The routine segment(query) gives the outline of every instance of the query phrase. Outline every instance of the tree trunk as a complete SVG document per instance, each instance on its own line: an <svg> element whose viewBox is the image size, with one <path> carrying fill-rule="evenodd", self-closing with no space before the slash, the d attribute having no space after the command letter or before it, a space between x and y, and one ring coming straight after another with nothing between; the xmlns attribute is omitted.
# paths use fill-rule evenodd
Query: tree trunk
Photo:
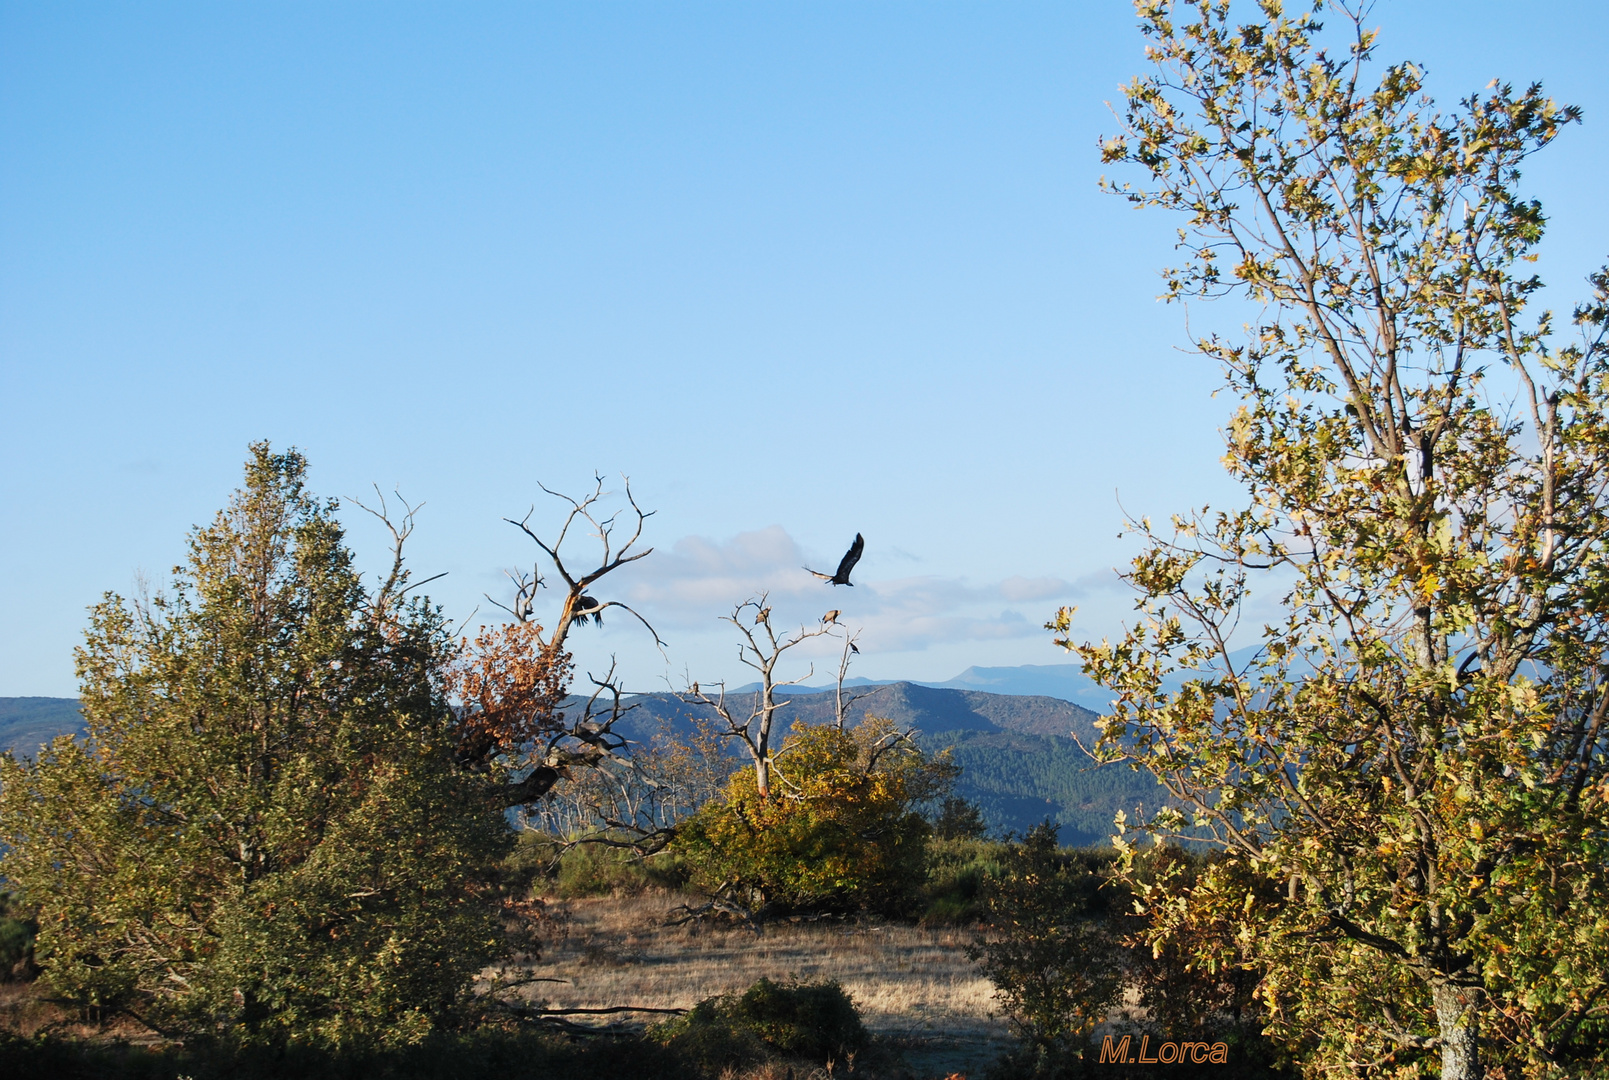
<svg viewBox="0 0 1609 1080"><path fill-rule="evenodd" d="M1479 1053L1477 989L1444 983L1432 987L1433 1000L1436 1010L1442 1046L1442 1063L1441 1080L1481 1080L1483 1069Z"/></svg>

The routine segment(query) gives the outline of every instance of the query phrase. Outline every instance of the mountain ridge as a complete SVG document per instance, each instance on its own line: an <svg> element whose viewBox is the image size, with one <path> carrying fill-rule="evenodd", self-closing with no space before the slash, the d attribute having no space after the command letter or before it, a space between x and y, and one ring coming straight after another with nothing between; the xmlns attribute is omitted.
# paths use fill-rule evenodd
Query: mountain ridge
<svg viewBox="0 0 1609 1080"><path fill-rule="evenodd" d="M1018 678L1011 669L970 668L948 686L912 681L846 683L845 692L855 696L846 713L851 725L872 714L918 732L921 745L930 752L949 751L962 770L954 792L979 804L991 830L1021 832L1045 819L1058 823L1064 844L1105 843L1116 810L1132 811L1137 803L1157 805L1160 789L1152 778L1118 765L1097 765L1084 749L1094 738L1095 710L1054 695L982 690L979 686L1072 686L1061 672L1030 671ZM0 698L0 750L32 758L39 747L60 734L84 734L84 722L75 698ZM690 704L674 693L662 692L627 697L630 708L616 729L633 742L647 743L663 733L686 738L697 718L711 719L712 710ZM830 687L790 688L780 696L786 703L776 719L777 743L795 721L825 723L834 720L836 699ZM726 702L737 717L747 716L754 692L729 691Z"/></svg>
<svg viewBox="0 0 1609 1080"><path fill-rule="evenodd" d="M17 752L19 756L32 757L46 744L62 734L82 735L86 731L77 698L29 697L0 698L0 753Z"/></svg>
<svg viewBox="0 0 1609 1080"><path fill-rule="evenodd" d="M939 682L920 680L872 680L858 677L844 681L845 688L859 693L870 687L904 686L951 690L1017 698L1051 698L1074 705L1095 716L1108 704L1111 693L1084 677L1078 664L1024 665L1013 667L969 667L952 679ZM40 746L61 733L83 734L84 729L77 699L37 696L0 697L0 753L20 750L29 756ZM827 693L835 688L835 684L787 687L786 696L795 697ZM757 691L759 684L747 684L728 691L732 696ZM657 694L633 695L633 699L666 696Z"/></svg>
<svg viewBox="0 0 1609 1080"><path fill-rule="evenodd" d="M928 687L978 691L1013 696L1041 696L1058 698L1098 712L1110 705L1111 691L1085 676L1081 665L1070 663L1051 665L1024 665L1000 667L970 666L955 677L941 681L917 680L877 680L860 677L845 679L844 686L887 685L896 682L907 682ZM823 693L834 689L835 683L788 687L791 693ZM760 687L757 682L731 688L731 692L752 692Z"/></svg>
<svg viewBox="0 0 1609 1080"><path fill-rule="evenodd" d="M869 715L893 721L902 728L914 728L926 734L955 731L1006 732L1029 735L1083 738L1091 733L1098 714L1075 703L1043 695L1008 695L902 681L887 683L846 685L846 720L853 725ZM716 715L711 707L688 702L681 694L658 692L625 698L631 709L615 727L629 738L645 741L660 727L668 724L679 735L692 731L693 720L712 720ZM836 714L836 695L820 689L807 692L781 691L777 695L782 704L774 723L780 732L797 720L815 724L833 721ZM728 691L725 706L738 717L747 716L757 703L756 691Z"/></svg>

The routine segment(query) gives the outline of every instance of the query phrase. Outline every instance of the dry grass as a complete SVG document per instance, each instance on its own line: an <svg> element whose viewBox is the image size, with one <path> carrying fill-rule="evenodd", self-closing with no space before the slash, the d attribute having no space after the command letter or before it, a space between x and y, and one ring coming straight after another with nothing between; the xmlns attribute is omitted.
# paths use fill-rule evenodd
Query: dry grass
<svg viewBox="0 0 1609 1080"><path fill-rule="evenodd" d="M872 921L781 922L767 925L760 935L740 923L708 922L668 926L675 909L693 898L662 892L628 897L549 900L542 924L548 943L540 960L527 966L530 975L562 981L535 983L525 995L555 1008L606 1008L623 1005L681 1009L714 995L747 988L764 976L776 981L835 979L852 995L868 1028L887 1046L899 1051L915 1077L977 1076L1011 1042L1006 1026L997 1014L991 986L964 954L974 932L961 928L929 928ZM28 1036L45 1029L90 1043L116 1039L147 1044L151 1034L118 1021L107 1024L85 1023L42 998L39 984L0 984L0 1029ZM601 1024L623 1019L613 1015L595 1018ZM633 1014L641 1022L657 1018L649 1014ZM763 1080L764 1067L746 1080Z"/></svg>
<svg viewBox="0 0 1609 1080"><path fill-rule="evenodd" d="M852 995L869 1030L903 1050L921 1076L973 1071L997 1055L1009 1038L1004 1022L997 1016L992 987L964 953L974 933L962 928L931 928L867 921L792 922L768 924L760 935L740 924L707 922L668 926L674 910L691 899L677 894L649 893L640 896L549 901L553 932L542 959L530 968L532 974L565 981L537 984L528 995L554 1008L604 1008L626 1004L658 1008L686 1008L707 997L748 987L759 979L837 980Z"/></svg>

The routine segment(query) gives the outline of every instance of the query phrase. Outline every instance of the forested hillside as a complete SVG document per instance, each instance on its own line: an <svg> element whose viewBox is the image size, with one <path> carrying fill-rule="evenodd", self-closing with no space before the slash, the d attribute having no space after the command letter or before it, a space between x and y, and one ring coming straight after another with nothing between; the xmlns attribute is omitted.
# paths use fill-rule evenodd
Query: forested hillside
<svg viewBox="0 0 1609 1080"><path fill-rule="evenodd" d="M61 734L83 732L83 722L77 699L42 697L0 697L0 751L32 757L40 747Z"/></svg>
<svg viewBox="0 0 1609 1080"><path fill-rule="evenodd" d="M1025 734L1069 736L1075 732L1086 741L1093 737L1096 713L1067 701L1045 696L1009 695L925 686L908 681L869 686L845 687L846 717L851 724L869 715L892 720L901 728L912 727L929 734L947 731L1012 731ZM680 729L690 724L693 719L713 716L709 709L686 703L676 694L658 693L632 697L633 710L617 728L636 738L646 738L668 721ZM834 691L778 691L777 700L788 702L776 719L783 728L799 720L814 724L832 721L835 715L836 697ZM735 712L746 713L753 703L754 693L729 693L726 704Z"/></svg>
<svg viewBox="0 0 1609 1080"><path fill-rule="evenodd" d="M961 771L955 792L979 805L990 828L1021 833L1048 818L1059 827L1059 839L1063 844L1083 846L1105 844L1113 833L1113 817L1119 809L1132 814L1138 804L1149 810L1158 807L1161 789L1150 774L1131 770L1125 765L1097 766L1077 743L1066 737L1026 735L1010 732L951 732L928 736L924 743L929 748L950 748Z"/></svg>
<svg viewBox="0 0 1609 1080"><path fill-rule="evenodd" d="M1022 832L1048 818L1060 827L1063 843L1083 845L1102 843L1110 836L1114 812L1141 804L1154 810L1160 789L1151 776L1122 766L1097 767L1074 739L1093 742L1097 714L1070 702L1046 696L996 694L899 682L872 687L846 687L847 719L852 725L869 715L889 719L902 729L915 727L925 750L951 749L962 770L955 791L979 805L991 830ZM710 719L709 709L687 704L674 694L662 693L632 698L633 710L618 727L643 742L663 731L685 737L695 719ZM801 720L811 724L829 723L835 717L836 695L831 690L781 695L789 704L778 714L780 728ZM731 694L727 705L741 715L753 702L753 694Z"/></svg>
<svg viewBox="0 0 1609 1080"><path fill-rule="evenodd" d="M1021 832L1048 818L1060 826L1063 843L1084 845L1105 842L1116 810L1156 805L1158 787L1148 775L1120 766L1096 767L1071 736L1090 743L1096 714L1080 706L1048 696L996 694L899 682L872 687L846 688L846 696L857 695L847 712L852 723L870 714L919 731L925 749L951 748L962 770L955 792L978 803L991 830ZM0 750L30 756L56 735L84 730L76 698L0 698ZM663 731L688 735L694 718L708 715L670 693L637 696L620 729L635 741L646 741ZM784 728L799 719L816 725L833 719L836 694L824 691L792 693L778 721ZM730 701L740 710L752 695L733 694Z"/></svg>

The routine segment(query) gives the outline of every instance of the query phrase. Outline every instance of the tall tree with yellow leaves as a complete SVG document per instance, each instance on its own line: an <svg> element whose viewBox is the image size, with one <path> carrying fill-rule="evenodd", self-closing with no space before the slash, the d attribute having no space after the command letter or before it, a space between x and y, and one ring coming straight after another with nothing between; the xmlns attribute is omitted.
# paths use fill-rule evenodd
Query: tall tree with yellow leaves
<svg viewBox="0 0 1609 1080"><path fill-rule="evenodd" d="M1178 516L1168 530L1134 522L1146 545L1127 576L1140 592L1142 617L1118 642L1074 642L1065 610L1054 626L1117 700L1099 746L1156 773L1177 804L1135 825L1158 834L1206 829L1226 854L1194 883L1136 883L1159 939L1191 940L1191 925L1233 926L1242 951L1196 956L1197 964L1245 963L1259 970L1274 1032L1303 1049L1315 1074L1470 1077L1604 1075L1609 1025L1609 617L1609 272L1592 277L1593 297L1576 311L1574 345L1533 304L1542 283L1527 268L1546 223L1540 205L1518 194L1521 165L1579 116L1541 93L1496 83L1447 112L1434 111L1416 65L1379 66L1363 9L1343 4L1284 6L1142 0L1137 5L1156 70L1126 86L1122 133L1103 145L1107 162L1137 167L1145 180L1113 189L1134 203L1180 214L1183 262L1165 274L1170 300L1240 296L1254 305L1244 337L1197 340L1242 403L1227 429L1225 465L1249 493L1244 507ZM1280 582L1284 613L1246 658L1237 631L1251 587Z"/></svg>

